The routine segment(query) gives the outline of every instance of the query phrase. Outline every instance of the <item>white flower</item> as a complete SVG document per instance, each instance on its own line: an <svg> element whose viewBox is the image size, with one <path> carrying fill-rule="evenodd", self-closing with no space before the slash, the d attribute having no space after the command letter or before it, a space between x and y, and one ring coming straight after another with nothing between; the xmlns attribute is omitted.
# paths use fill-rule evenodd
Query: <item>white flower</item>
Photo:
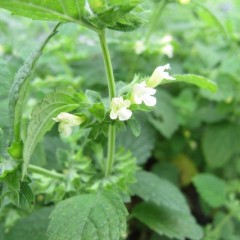
<svg viewBox="0 0 240 240"><path fill-rule="evenodd" d="M143 41L141 40L139 40L135 42L134 49L136 54L139 55L143 53L146 49L146 47Z"/></svg>
<svg viewBox="0 0 240 240"><path fill-rule="evenodd" d="M75 115L67 113L68 112L62 112L55 118L52 119L56 122L59 122L58 131L64 135L66 137L71 135L72 131L72 129L70 129L74 126L77 126L81 124L84 120L84 119Z"/></svg>
<svg viewBox="0 0 240 240"><path fill-rule="evenodd" d="M168 43L170 44L167 44L161 48L161 52L169 58L172 58L173 56L174 49L172 44Z"/></svg>
<svg viewBox="0 0 240 240"><path fill-rule="evenodd" d="M1 44L0 46L0 55L1 57L4 53L4 48Z"/></svg>
<svg viewBox="0 0 240 240"><path fill-rule="evenodd" d="M111 105L111 107L110 118L114 120L118 118L119 118L120 121L125 121L131 118L132 114L132 111L128 109L130 107L131 103L129 100L123 100L123 98L121 97L115 97L117 98L112 98Z"/></svg>
<svg viewBox="0 0 240 240"><path fill-rule="evenodd" d="M175 78L171 76L170 76L168 72L165 71L168 70L171 68L170 65L171 64L165 64L167 65L157 67L154 71L150 78L148 79L147 83L146 83L148 87L153 87L153 88L159 85L164 79L167 80L175 80Z"/></svg>
<svg viewBox="0 0 240 240"><path fill-rule="evenodd" d="M145 82L135 84L133 87L132 96L132 101L136 104L142 104L143 101L146 106L155 106L156 104L156 98L151 95L153 95L157 92L156 91L154 88L148 87L146 86L146 82L144 81Z"/></svg>
<svg viewBox="0 0 240 240"><path fill-rule="evenodd" d="M166 35L161 39L160 40L160 44L167 44L173 41L173 37L170 35Z"/></svg>
<svg viewBox="0 0 240 240"><path fill-rule="evenodd" d="M179 0L179 3L184 5L187 4L188 4L192 1L190 0Z"/></svg>

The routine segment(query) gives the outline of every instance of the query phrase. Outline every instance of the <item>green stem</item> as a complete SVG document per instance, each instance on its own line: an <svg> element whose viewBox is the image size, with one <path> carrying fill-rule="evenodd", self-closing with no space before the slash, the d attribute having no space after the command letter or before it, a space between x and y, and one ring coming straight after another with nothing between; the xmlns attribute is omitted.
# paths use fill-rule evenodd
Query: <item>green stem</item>
<svg viewBox="0 0 240 240"><path fill-rule="evenodd" d="M104 60L106 75L107 75L109 94L109 100L111 104L112 97L113 99L116 95L116 90L114 77L111 59L109 52L108 46L106 40L105 32L104 30L98 34L101 46L103 58ZM105 176L109 176L111 173L114 161L115 146L116 130L114 125L110 124L109 126L108 141L108 153L107 160L105 164L104 169Z"/></svg>
<svg viewBox="0 0 240 240"><path fill-rule="evenodd" d="M146 45L147 45L151 36L155 29L159 19L162 14L163 11L166 5L166 1L164 0L162 1L158 4L156 9L155 10L153 14L153 16L150 23L150 27L149 27L147 32L145 36L144 43Z"/></svg>
<svg viewBox="0 0 240 240"><path fill-rule="evenodd" d="M65 176L62 174L52 171L50 171L46 169L33 165L30 164L29 167L29 171L33 173L38 173L36 174L44 175L44 176L56 179L60 179L61 180L65 179Z"/></svg>
<svg viewBox="0 0 240 240"><path fill-rule="evenodd" d="M155 29L159 19L161 16L163 12L166 5L167 5L166 0L163 0L157 5L151 19L149 27L147 32L144 38L143 37L143 42L146 47L147 47L149 41L151 36ZM139 56L135 54L135 55L129 68L127 79L131 79L136 69L136 67L138 64Z"/></svg>
<svg viewBox="0 0 240 240"><path fill-rule="evenodd" d="M109 52L108 46L106 40L105 31L103 30L100 34L99 32L99 37L101 45L102 52L105 65L105 69L107 77L108 82L109 96L109 97L110 102L112 98L115 97L116 93L115 87L115 83L113 71L111 60L111 58Z"/></svg>

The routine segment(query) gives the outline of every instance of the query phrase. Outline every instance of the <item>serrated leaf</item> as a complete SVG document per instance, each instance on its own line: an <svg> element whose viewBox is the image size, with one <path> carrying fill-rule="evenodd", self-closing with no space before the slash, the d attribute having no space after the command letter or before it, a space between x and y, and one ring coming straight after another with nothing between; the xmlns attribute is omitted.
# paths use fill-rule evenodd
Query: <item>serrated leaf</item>
<svg viewBox="0 0 240 240"><path fill-rule="evenodd" d="M47 207L49 208L42 208L39 210L35 211L28 216L23 218L17 222L13 228L6 234L6 240L14 240L18 239L31 240L43 240L47 239L46 234L47 229L49 221L49 216L52 210L52 208Z"/></svg>
<svg viewBox="0 0 240 240"><path fill-rule="evenodd" d="M89 108L90 113L94 114L93 115L98 121L103 122L103 121L105 118L105 108L104 104L100 102L101 103L96 103L91 106L91 108Z"/></svg>
<svg viewBox="0 0 240 240"><path fill-rule="evenodd" d="M26 140L24 144L23 155L23 163L22 178L26 175L30 159L33 152L38 142L40 141L47 131L51 129L54 124L53 118L57 116L60 112L70 112L80 106L73 98L74 92L62 89L52 93L48 94L42 101L42 102L35 107L32 114L32 118L29 123L27 132L27 136Z"/></svg>
<svg viewBox="0 0 240 240"><path fill-rule="evenodd" d="M176 211L163 206L158 206L152 203L141 203L134 208L132 215L145 224L151 229L156 232L160 235L164 235L172 239L172 238L182 240L186 239L186 238L194 240L199 240L203 238L203 233L200 227L196 223L193 217L185 213Z"/></svg>
<svg viewBox="0 0 240 240"><path fill-rule="evenodd" d="M35 20L50 20L67 22L71 21L74 22L78 21L78 19L82 17L82 14L84 10L85 1L78 1L70 0L67 2L52 0L47 1L37 0L2 0L0 3L0 7L10 11L14 14L34 19Z"/></svg>
<svg viewBox="0 0 240 240"><path fill-rule="evenodd" d="M193 84L201 88L211 90L209 91L216 92L217 90L217 85L212 81L204 77L192 74L187 74L183 75L174 75L174 76L176 80L170 80L165 82L183 82Z"/></svg>
<svg viewBox="0 0 240 240"><path fill-rule="evenodd" d="M50 222L48 230L48 240L88 240L93 239L116 240L120 239L120 236L126 232L126 221L127 211L121 199L117 194L109 192L100 192L102 193L85 194L65 200L58 204L50 216Z"/></svg>
<svg viewBox="0 0 240 240"><path fill-rule="evenodd" d="M240 127L239 125L229 124L220 124L218 125L212 126L208 126L205 130L203 135L202 144L203 151L205 159L209 167L214 168L222 167L225 164L230 160L233 155L239 152L240 138L235 137L240 135Z"/></svg>
<svg viewBox="0 0 240 240"><path fill-rule="evenodd" d="M140 4L141 0L121 1L120 0L110 1L100 0L96 1L90 0L86 1L80 0L70 0L66 1L60 0L59 1L55 0L41 1L43 0L1 0L0 7L8 10L12 12L13 14L31 18L37 20L49 20L65 22L71 22L83 25L96 31L98 29L109 28L117 30L126 31L134 29L139 26L142 21L137 15L137 11L134 11L136 7Z"/></svg>
<svg viewBox="0 0 240 240"><path fill-rule="evenodd" d="M212 207L215 208L222 206L225 202L225 197L226 183L221 179L211 174L205 173L201 173L203 174L199 174L193 178L193 183L201 197L204 201Z"/></svg>
<svg viewBox="0 0 240 240"><path fill-rule="evenodd" d="M25 102L28 91L29 84L34 67L37 61L41 55L44 48L48 42L57 32L58 24L53 30L46 38L40 46L39 49L32 53L32 54L24 63L15 76L14 80L11 87L9 94L9 111L10 119L13 130L15 140L15 144L17 143L22 144L20 143L21 139L21 131L22 119L23 111L25 106Z"/></svg>
<svg viewBox="0 0 240 240"><path fill-rule="evenodd" d="M132 193L140 197L146 201L150 201L154 203L159 206L164 206L170 209L181 212L190 214L190 211L186 201L182 194L177 187L170 182L164 179L159 178L159 177L154 174L147 172L141 171L136 174L137 182L131 187L132 191Z"/></svg>

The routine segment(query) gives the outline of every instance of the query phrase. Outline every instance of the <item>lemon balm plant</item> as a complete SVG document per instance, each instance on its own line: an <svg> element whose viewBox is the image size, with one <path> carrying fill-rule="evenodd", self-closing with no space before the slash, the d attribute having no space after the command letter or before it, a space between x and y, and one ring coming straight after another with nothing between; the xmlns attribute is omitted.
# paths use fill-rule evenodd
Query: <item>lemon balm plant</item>
<svg viewBox="0 0 240 240"><path fill-rule="evenodd" d="M179 239L187 238L196 239L201 239L202 231L191 214L186 201L181 193L173 184L137 167L136 160L133 154L127 149L116 147L116 139L119 132L130 129L136 137L141 133L136 112L150 112L158 102L155 96L158 85L181 81L195 84L200 87L215 90L216 86L210 81L202 77L194 75L170 75L170 63L156 63L150 76L134 75L131 82L116 82L114 74L106 36L106 30L124 31L133 31L146 21L143 14L144 9L142 0L121 1L117 0L110 1L104 0L52 0L48 1L34 0L1 0L0 7L9 11L14 14L37 20L56 21L56 26L39 47L25 62L16 74L9 93L9 126L1 131L0 185L1 197L1 209L13 205L25 211L30 211L34 207L35 195L40 193L45 194L50 202L55 203L54 208L49 208L43 214L49 221L45 227L47 230L40 239L59 240L63 239L72 240L90 240L94 239L107 240L127 239L130 230L127 226L127 220L137 219L161 235ZM97 34L103 58L108 86L108 99L103 98L99 92L91 90L82 91L60 86L49 93L33 109L31 119L26 121L23 116L29 92L29 86L34 68L45 47L54 36L62 24L74 23L80 25ZM30 161L44 135L57 124L60 136L69 142L70 149L60 152L61 158L66 166L64 171L49 170L30 163ZM156 13L160 12L169 1L160 1ZM142 200L137 204L131 204L131 199L135 196ZM153 14L152 27L158 15ZM148 32L146 40L150 37L152 31ZM49 193L49 185L53 188ZM53 195L54 189L58 194Z"/></svg>

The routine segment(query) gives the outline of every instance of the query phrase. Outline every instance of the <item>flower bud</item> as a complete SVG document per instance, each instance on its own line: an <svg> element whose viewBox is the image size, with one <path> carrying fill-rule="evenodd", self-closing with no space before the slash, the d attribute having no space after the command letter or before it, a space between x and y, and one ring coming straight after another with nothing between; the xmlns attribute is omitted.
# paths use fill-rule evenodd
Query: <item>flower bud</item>
<svg viewBox="0 0 240 240"><path fill-rule="evenodd" d="M167 80L175 80L175 78L169 75L169 73L165 71L170 69L170 64L165 64L167 65L157 67L154 71L153 73L146 83L147 86L153 88L159 85L164 79Z"/></svg>
<svg viewBox="0 0 240 240"><path fill-rule="evenodd" d="M81 123L85 121L85 119L75 115L67 113L68 112L62 112L55 118L52 119L56 122L59 122L58 131L64 135L66 137L70 136L72 132L72 128L73 126L77 126L81 124Z"/></svg>

